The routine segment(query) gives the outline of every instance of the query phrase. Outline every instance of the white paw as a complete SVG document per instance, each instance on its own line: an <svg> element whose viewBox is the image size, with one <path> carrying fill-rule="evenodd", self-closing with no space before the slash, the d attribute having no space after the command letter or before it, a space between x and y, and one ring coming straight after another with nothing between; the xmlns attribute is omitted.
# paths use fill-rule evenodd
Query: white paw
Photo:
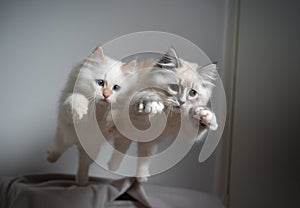
<svg viewBox="0 0 300 208"><path fill-rule="evenodd" d="M108 165L108 169L111 171L115 171L119 168L119 164L117 164L117 163L110 160L107 164Z"/></svg>
<svg viewBox="0 0 300 208"><path fill-rule="evenodd" d="M193 117L197 119L203 124L212 130L216 130L218 127L218 126L215 114L211 111L208 109L204 107L197 107L194 112L194 113Z"/></svg>
<svg viewBox="0 0 300 208"><path fill-rule="evenodd" d="M155 114L160 113L163 111L164 107L163 103L159 101L148 101L146 102L140 102L138 105L138 110L139 112L143 112L151 114Z"/></svg>
<svg viewBox="0 0 300 208"><path fill-rule="evenodd" d="M142 113L155 114L160 113L163 111L164 107L163 101L157 93L153 91L144 91L140 93L139 93L137 97L138 97L137 102L136 101L137 105L138 112Z"/></svg>
<svg viewBox="0 0 300 208"><path fill-rule="evenodd" d="M87 115L88 109L88 102L87 104L85 103L73 103L73 111L77 116L79 119L83 119L82 118L86 113Z"/></svg>
<svg viewBox="0 0 300 208"><path fill-rule="evenodd" d="M88 106L89 102L87 98L80 94L73 94L67 99L66 103L69 103L71 107L72 111L72 112L78 119L82 119L83 116L88 113Z"/></svg>
<svg viewBox="0 0 300 208"><path fill-rule="evenodd" d="M149 175L150 177L149 166L146 164L140 164L142 163L138 164L136 177L138 182L147 182L148 180Z"/></svg>
<svg viewBox="0 0 300 208"><path fill-rule="evenodd" d="M47 154L48 154L47 158L48 162L53 163L57 161L61 155L61 153L54 151L48 151Z"/></svg>
<svg viewBox="0 0 300 208"><path fill-rule="evenodd" d="M148 177L137 177L137 181L140 183L147 182L148 181Z"/></svg>

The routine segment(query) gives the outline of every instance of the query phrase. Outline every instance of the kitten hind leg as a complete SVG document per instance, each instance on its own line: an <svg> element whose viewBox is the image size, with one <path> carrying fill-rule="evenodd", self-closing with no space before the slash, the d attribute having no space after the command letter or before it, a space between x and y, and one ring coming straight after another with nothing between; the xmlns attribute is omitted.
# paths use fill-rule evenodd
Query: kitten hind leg
<svg viewBox="0 0 300 208"><path fill-rule="evenodd" d="M149 168L150 164L150 156L156 153L157 149L157 144L154 142L140 142L142 143L138 143L138 152L137 167L137 171L136 173L138 182L145 182L148 180L148 176L150 176Z"/></svg>
<svg viewBox="0 0 300 208"><path fill-rule="evenodd" d="M64 140L64 135L60 130L59 128L58 128L55 135L54 141L54 145L53 149L47 152L48 154L47 158L48 162L53 163L57 161L60 157L72 144L66 142L65 138Z"/></svg>
<svg viewBox="0 0 300 208"><path fill-rule="evenodd" d="M124 157L123 153L124 154L126 154L126 153L129 148L132 141L124 137L117 137L119 138L115 138L114 144L114 148L115 148L112 154L111 158L108 163L107 165L108 165L109 170L114 171L115 171L119 168L122 161Z"/></svg>

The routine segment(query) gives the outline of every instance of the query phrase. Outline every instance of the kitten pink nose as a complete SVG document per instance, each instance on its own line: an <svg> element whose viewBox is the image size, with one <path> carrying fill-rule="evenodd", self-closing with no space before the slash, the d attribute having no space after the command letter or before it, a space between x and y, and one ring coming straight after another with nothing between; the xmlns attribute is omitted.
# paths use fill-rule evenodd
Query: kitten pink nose
<svg viewBox="0 0 300 208"><path fill-rule="evenodd" d="M109 89L107 88L103 90L103 95L106 100L112 93L113 92Z"/></svg>

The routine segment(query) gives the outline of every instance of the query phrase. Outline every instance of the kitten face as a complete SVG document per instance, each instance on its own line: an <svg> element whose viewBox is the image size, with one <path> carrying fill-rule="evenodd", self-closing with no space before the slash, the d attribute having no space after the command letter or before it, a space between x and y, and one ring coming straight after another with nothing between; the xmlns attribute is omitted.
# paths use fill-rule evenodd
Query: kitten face
<svg viewBox="0 0 300 208"><path fill-rule="evenodd" d="M198 77L195 70L194 70L184 63L182 67L177 69L175 75L177 79L177 83L168 83L167 92L172 96L168 99L174 99L172 103L174 107L189 108L196 105L202 105L202 106L206 105L209 99L212 90L209 86L205 86L204 81Z"/></svg>
<svg viewBox="0 0 300 208"><path fill-rule="evenodd" d="M126 74L122 71L122 67L125 66L123 63L117 62L113 60L109 60L110 64L105 67L107 67L106 69L102 71L98 70L94 71L95 75L94 76L95 78L93 84L94 98L95 96L96 101L101 102L107 102L111 103L115 101L116 97L124 86L124 80L126 76Z"/></svg>
<svg viewBox="0 0 300 208"><path fill-rule="evenodd" d="M208 102L214 85L212 84L215 74L215 65L211 64L200 68L197 64L178 59L175 50L172 49L155 65L159 70L172 71L173 80L169 77L166 81L165 79L166 84L159 85L167 92L167 96L165 100L167 106L178 108L182 110L189 109L194 106L205 106ZM166 56L170 56L173 52L174 56L170 58L166 58ZM167 63L170 62L175 62L173 63Z"/></svg>
<svg viewBox="0 0 300 208"><path fill-rule="evenodd" d="M126 82L125 81L126 77L135 69L136 61L134 60L126 64L112 59L103 55L103 50L99 47L89 56L83 64L83 67L79 73L76 85L78 91L86 96L90 101L103 102L108 102L110 103L115 102L116 98L120 92L125 86Z"/></svg>

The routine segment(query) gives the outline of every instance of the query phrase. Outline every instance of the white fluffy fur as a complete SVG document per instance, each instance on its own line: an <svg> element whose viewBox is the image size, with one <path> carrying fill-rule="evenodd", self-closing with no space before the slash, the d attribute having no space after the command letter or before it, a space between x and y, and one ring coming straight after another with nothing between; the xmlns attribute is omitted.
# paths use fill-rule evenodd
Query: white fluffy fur
<svg viewBox="0 0 300 208"><path fill-rule="evenodd" d="M179 129L180 123L180 113L188 115L195 119L195 123L199 129L198 139L201 139L201 137L206 130L205 126L212 130L216 130L218 126L215 114L206 107L213 89L213 82L216 71L216 64L211 64L201 67L197 64L188 62L183 60L176 60L180 62L180 66L170 69L170 66L176 66L176 64L163 63L161 68L154 67L142 70L139 76L139 84L135 83L128 87L126 92L118 97L119 102L121 103L128 99L128 95L132 94L146 86L158 86L160 89L153 88L139 92L134 99L130 113L134 116L136 121L135 125L142 129L147 127L148 123L144 122L147 118L163 111L168 115L167 125L164 131L156 140L149 142L138 142L138 148L137 175L138 181L142 182L147 181L147 176L149 176L149 170L150 160L148 156L154 155L161 140L169 138L176 137L177 131L173 129ZM118 150L122 148L121 152L126 153L131 142L120 135L116 136L115 148ZM116 170L119 166L122 160L122 156L116 152L112 156L108 166L111 170ZM170 84L175 84L179 86L180 90L176 92L170 88ZM193 89L197 91L196 96L189 96L189 91ZM165 65L169 69L164 69ZM200 80L196 73L200 75Z"/></svg>
<svg viewBox="0 0 300 208"><path fill-rule="evenodd" d="M74 115L77 119L81 119L88 113L89 103L94 102L99 106L100 110L97 114L99 120L107 118L101 118L102 115L110 109L110 103L115 103L117 95L121 92L112 90L113 86L117 85L121 86L120 91L123 90L125 80L128 74L132 73L135 68L135 60L130 62L127 64L114 60L104 55L101 47L97 47L91 55L71 71L68 81L63 91L59 102L58 117L58 121L56 133L52 150L48 152L48 162L54 162L72 145L77 145L79 153L79 164L76 178L76 182L80 185L85 185L88 181L88 173L89 167L92 161L81 146L76 134L74 127L73 119ZM100 86L97 81L101 79L105 81L105 86ZM109 96L105 100L104 93L105 89Z"/></svg>
<svg viewBox="0 0 300 208"><path fill-rule="evenodd" d="M126 153L132 141L126 138L116 129L109 113L106 113L110 111L118 112L133 94L135 95L130 107L130 113L133 119L133 124L141 129L147 129L149 126L149 116L154 116L164 111L168 115L167 120L167 125L163 132L156 140L148 142L138 142L138 157L136 174L140 182L144 182L150 174L149 169L150 161L148 156L155 154L159 144L162 140L176 137L177 131L173 129L179 129L181 113L190 116L195 122L195 126L199 129L198 134L199 140L207 128L215 131L218 126L215 114L206 107L213 89L213 81L216 71L214 64L201 67L197 64L178 59L176 53L172 53L176 59L169 59L172 61L178 61L173 63L164 62L158 67L152 67L143 69L138 73L134 73L136 61L132 61L127 64L122 63L103 55L102 49L99 46L88 58L71 71L68 81L64 89L59 102L58 119L57 131L54 140L54 145L52 150L48 152L48 162L54 162L72 145L77 145L79 153L79 164L75 182L82 186L88 182L88 173L89 167L92 161L80 144L74 128L73 118L81 119L89 112L89 105L92 101L97 103L97 120L100 125L106 125L99 128L109 130L105 133L111 134L115 138L114 145L115 149L108 164L108 168L113 171L118 169L123 158L119 152ZM135 94L138 91L146 86L159 86L155 88L146 89ZM105 87L101 86L96 82L101 79L105 81ZM121 86L120 92L112 90L114 85ZM195 96L188 95L192 89L197 92ZM178 85L178 91L173 89L171 85ZM109 96L104 96L106 90L110 92ZM110 104L114 104L115 108L111 108ZM116 117L121 121L124 117ZM194 74L197 72L200 76L200 78ZM187 137L181 139L192 139Z"/></svg>

